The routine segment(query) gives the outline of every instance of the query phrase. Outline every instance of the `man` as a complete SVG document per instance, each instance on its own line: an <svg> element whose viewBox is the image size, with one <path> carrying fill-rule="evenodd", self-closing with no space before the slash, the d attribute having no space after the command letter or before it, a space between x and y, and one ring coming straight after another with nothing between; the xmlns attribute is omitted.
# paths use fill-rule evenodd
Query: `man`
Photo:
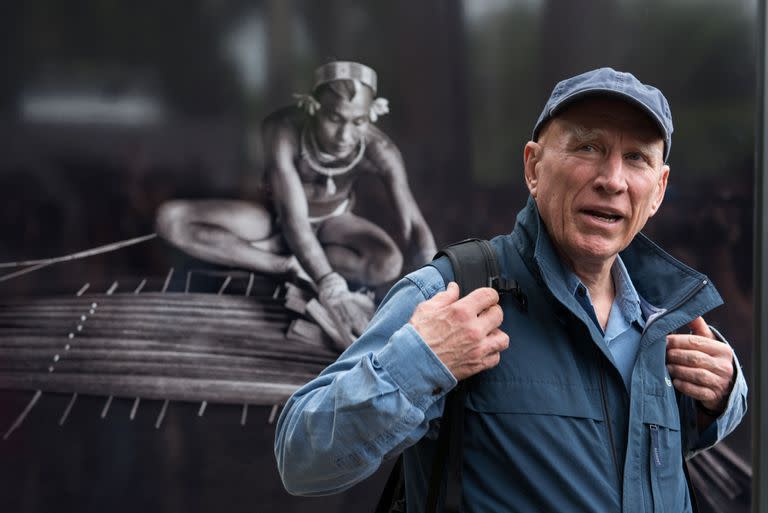
<svg viewBox="0 0 768 513"><path fill-rule="evenodd" d="M354 183L364 172L381 178L392 200L392 211L399 225L399 240L415 252L417 266L427 262L436 251L433 237L409 189L402 157L390 139L371 123L389 110L384 98L376 98L377 76L374 70L360 63L337 61L320 66L315 73L315 83L311 95L297 95L298 105L284 108L271 114L263 122L266 157L265 189L267 197L259 203L231 200L171 201L162 205L157 215L157 230L160 235L190 254L207 261L269 273L294 273L309 277L317 286L320 302L328 309L341 333L350 343L363 330L373 311L373 304L366 295L351 292L347 282L374 287L390 282L399 276L403 263L403 256L394 240L377 225L352 213Z"/></svg>
<svg viewBox="0 0 768 513"><path fill-rule="evenodd" d="M445 394L463 379L467 385L463 456L463 511L471 512L593 511L598 512L692 511L682 458L714 444L735 428L746 410L746 385L733 351L700 317L723 301L707 278L670 257L638 232L662 203L668 179L672 124L668 103L661 92L629 75L605 67L562 81L555 87L524 150L524 177L531 195L511 234L493 239L502 277L517 280L527 297L527 309L485 287L460 298L455 282L446 286L435 268L427 266L404 278L390 291L363 335L337 361L288 400L277 427L275 450L284 485L292 493L311 495L341 491L373 473L382 462L404 451L408 512L423 511L435 444L436 422L442 414Z"/></svg>

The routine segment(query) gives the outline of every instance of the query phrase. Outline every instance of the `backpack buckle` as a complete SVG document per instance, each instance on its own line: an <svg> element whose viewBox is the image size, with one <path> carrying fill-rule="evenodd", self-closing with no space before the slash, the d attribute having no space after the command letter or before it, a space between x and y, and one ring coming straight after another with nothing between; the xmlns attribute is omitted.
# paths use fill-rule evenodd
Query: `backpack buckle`
<svg viewBox="0 0 768 513"><path fill-rule="evenodd" d="M512 280L496 276L489 279L489 286L495 289L499 293L500 297L507 295L511 296L517 304L520 311L523 312L527 312L528 302L527 297L516 280Z"/></svg>

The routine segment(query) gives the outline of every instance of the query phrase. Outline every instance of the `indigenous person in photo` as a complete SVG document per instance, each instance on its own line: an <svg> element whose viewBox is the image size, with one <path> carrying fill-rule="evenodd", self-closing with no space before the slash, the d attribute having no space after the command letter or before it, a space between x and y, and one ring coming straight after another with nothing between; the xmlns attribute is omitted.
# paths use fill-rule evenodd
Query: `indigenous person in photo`
<svg viewBox="0 0 768 513"><path fill-rule="evenodd" d="M391 282L399 276L405 259L395 240L377 225L353 213L354 195L353 187L360 174L369 173L381 178L391 199L391 209L398 222L400 243L411 250L416 266L428 262L436 250L433 236L410 191L402 157L393 142L372 123L389 111L387 99L377 97L377 74L369 67L356 62L336 61L321 65L315 72L315 83L311 94L294 95L299 103L273 112L262 123L266 161L264 198L256 202L232 200L170 201L160 206L157 218L157 232L187 253L207 261L273 274L294 274L307 278L315 284L321 304L325 306L343 337L349 342L362 332L374 310L374 304L366 294L351 292L348 282L361 286L374 287Z"/></svg>
<svg viewBox="0 0 768 513"><path fill-rule="evenodd" d="M322 495L344 490L374 473L383 462L403 454L407 511L424 512L439 426L448 393L460 383L465 390L462 455L462 512L691 512L692 506L683 459L716 444L735 428L747 410L747 388L738 360L727 341L701 317L723 302L708 278L673 258L640 233L647 220L660 210L670 174L668 159L673 128L668 102L660 91L629 74L602 67L557 83L534 127L532 139L525 144L523 173L530 195L510 234L492 239L502 279L515 280L527 299L524 309L511 295L500 296L493 288L479 288L461 297L457 285L430 264L408 275L392 288L362 335L338 360L290 398L280 416L274 445L277 462L286 490L297 495Z"/></svg>

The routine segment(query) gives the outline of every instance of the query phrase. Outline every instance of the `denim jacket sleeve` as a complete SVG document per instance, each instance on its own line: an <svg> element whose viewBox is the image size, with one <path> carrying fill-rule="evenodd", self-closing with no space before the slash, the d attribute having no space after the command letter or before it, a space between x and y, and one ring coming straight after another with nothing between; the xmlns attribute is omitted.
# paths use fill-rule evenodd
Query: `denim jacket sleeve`
<svg viewBox="0 0 768 513"><path fill-rule="evenodd" d="M738 359L734 352L734 385L729 397L726 408L720 416L702 432L699 433L694 421L683 424L689 426L687 435L689 440L687 457L689 458L700 452L713 446L722 440L737 427L746 413L748 401L747 396L749 390ZM691 420L697 417L695 401L687 397L684 402L685 416ZM729 344L722 334L712 326L710 327L717 339L724 343Z"/></svg>
<svg viewBox="0 0 768 513"><path fill-rule="evenodd" d="M348 488L374 473L385 459L395 456L424 436L429 429L429 422L441 415L445 394L456 385L456 380L408 322L416 306L446 287L435 268L425 267L398 282L385 298L362 336L330 366L316 378L296 391L286 404L278 421L274 448L279 472L286 490L295 495L321 495L335 493Z"/></svg>

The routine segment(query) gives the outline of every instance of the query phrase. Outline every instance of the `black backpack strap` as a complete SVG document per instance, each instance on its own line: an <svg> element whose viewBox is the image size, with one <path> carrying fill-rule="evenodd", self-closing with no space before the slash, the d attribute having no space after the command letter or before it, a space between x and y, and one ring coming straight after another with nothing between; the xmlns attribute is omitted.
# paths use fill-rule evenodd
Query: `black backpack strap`
<svg viewBox="0 0 768 513"><path fill-rule="evenodd" d="M464 405L467 391L466 382L460 382L447 396L430 477L425 509L426 513L437 513L441 490L445 490L443 509L444 513L460 513L462 501L463 438L464 432ZM460 298L480 287L493 287L501 294L512 294L521 310L527 310L527 299L515 281L501 278L495 251L488 241L480 239L467 239L448 246L436 254L430 265L437 269L446 284L453 280L459 285ZM401 454L390 476L375 513L404 512L404 479Z"/></svg>
<svg viewBox="0 0 768 513"><path fill-rule="evenodd" d="M461 297L478 288L493 286L494 280L498 283L499 275L499 270L493 247L487 240L475 239L467 239L448 246L436 254L435 261L443 256L447 256L453 271L453 280L459 285Z"/></svg>
<svg viewBox="0 0 768 513"><path fill-rule="evenodd" d="M425 511L429 513L438 512L438 500L441 490L445 491L442 511L446 513L457 513L461 512L463 484L462 474L463 464L463 449L465 402L467 391L466 382L461 382L447 395L445 408L432 469ZM501 279L495 251L489 241L478 239L468 239L451 245L439 252L431 264L440 272L446 284L454 280L460 288L460 298L480 287L494 287L501 293L514 290L520 297L524 298L516 282L510 282Z"/></svg>
<svg viewBox="0 0 768 513"><path fill-rule="evenodd" d="M459 286L461 298L477 288L486 287L492 287L502 296L511 295L515 300L519 309L523 312L527 311L527 296L523 293L516 280L501 277L495 250L490 242L486 240L473 238L464 240L450 245L438 252L431 263L427 264L436 268L441 274L446 285L451 281L455 281Z"/></svg>
<svg viewBox="0 0 768 513"><path fill-rule="evenodd" d="M388 478L376 508L375 513L406 513L405 493L404 484L403 456L400 454Z"/></svg>
<svg viewBox="0 0 768 513"><path fill-rule="evenodd" d="M444 481L445 483L445 492L442 512L447 513L460 513L462 504L463 480L462 474L463 468L463 452L464 430L465 404L467 389L465 382L461 382L446 396L446 404L431 475L425 511L429 513L434 513L438 512L437 501Z"/></svg>

